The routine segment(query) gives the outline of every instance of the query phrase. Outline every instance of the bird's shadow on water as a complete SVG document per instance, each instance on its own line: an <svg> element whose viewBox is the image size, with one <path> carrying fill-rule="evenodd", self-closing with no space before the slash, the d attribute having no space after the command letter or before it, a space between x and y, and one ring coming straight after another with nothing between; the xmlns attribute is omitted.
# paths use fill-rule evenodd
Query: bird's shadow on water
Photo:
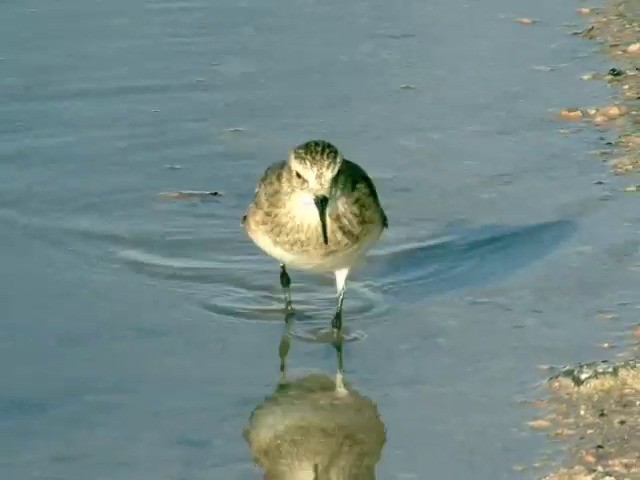
<svg viewBox="0 0 640 480"><path fill-rule="evenodd" d="M370 255L358 275L366 283L375 282L375 287L383 292L386 302L407 302L478 286L482 286L499 281L529 266L550 254L575 233L578 224L568 219L516 226L490 225L446 231L437 236L441 241L428 241L418 244L377 252Z"/></svg>
<svg viewBox="0 0 640 480"><path fill-rule="evenodd" d="M354 285L347 289L347 300L351 306L345 313L346 323L344 332L345 342L357 341L367 336L356 327L362 319L367 322L385 318L388 311L398 305L404 305L442 295L452 294L468 288L485 286L501 281L542 259L554 251L575 233L578 224L567 219L548 222L517 226L487 225L478 227L448 228L435 237L420 243L406 244L372 253L357 273ZM327 319L320 321L301 316L302 323L294 331L295 336L303 341L329 343L332 336ZM364 297L372 292L378 292L375 296Z"/></svg>

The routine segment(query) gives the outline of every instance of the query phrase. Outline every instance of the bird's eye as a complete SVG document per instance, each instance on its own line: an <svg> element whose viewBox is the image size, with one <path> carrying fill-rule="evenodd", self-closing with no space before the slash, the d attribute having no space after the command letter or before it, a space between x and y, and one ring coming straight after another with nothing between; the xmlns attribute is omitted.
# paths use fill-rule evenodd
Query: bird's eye
<svg viewBox="0 0 640 480"><path fill-rule="evenodd" d="M295 171L295 173L296 177L300 180L303 180L303 176L297 171Z"/></svg>

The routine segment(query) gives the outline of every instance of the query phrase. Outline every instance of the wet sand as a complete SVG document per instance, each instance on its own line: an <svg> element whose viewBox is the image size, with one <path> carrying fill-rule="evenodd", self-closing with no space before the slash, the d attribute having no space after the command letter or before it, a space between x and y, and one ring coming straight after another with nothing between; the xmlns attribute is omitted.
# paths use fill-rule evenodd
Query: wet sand
<svg viewBox="0 0 640 480"><path fill-rule="evenodd" d="M563 368L549 379L544 388L550 393L543 398L524 403L540 410L540 415L527 423L530 428L547 432L548 440L562 447L565 457L561 466L542 478L546 480L595 480L640 479L640 342L640 330L637 326L633 331L634 345L626 354L629 358L625 360L591 362ZM541 459L535 467L549 467L547 459Z"/></svg>
<svg viewBox="0 0 640 480"><path fill-rule="evenodd" d="M612 359L583 363L559 369L544 386L546 393L543 398L524 403L540 409L538 417L528 422L529 428L545 431L551 443L560 446L564 457L560 466L543 478L547 480L591 480L640 479L640 324L634 324L630 330L624 327L620 333L622 352ZM637 110L640 90L640 0L609 1L601 8L581 7L577 13L586 17L588 21L585 29L573 33L599 43L611 61L611 69L607 72L585 73L581 79L607 81L613 88L613 100L611 104L595 108L564 108L558 115L563 120L588 122L598 129L614 129L618 138L610 144L610 148L596 153L608 164L613 175L624 176L625 182L620 188L632 195L640 191L640 147L639 118ZM548 469L555 454L551 453L546 459L542 459L534 466ZM600 317L605 321L616 320L616 313L603 312ZM606 349L615 348L616 344L605 342L600 345Z"/></svg>
<svg viewBox="0 0 640 480"><path fill-rule="evenodd" d="M608 0L602 8L581 7L577 13L586 17L588 21L586 28L572 33L598 43L603 51L611 60L611 68L605 72L586 72L581 78L585 80L605 81L614 89L613 102L604 106L580 108L570 107L560 110L559 117L565 120L586 120L599 129L615 129L619 134L616 141L611 143L611 148L597 153L609 164L611 172L619 176L640 173L640 135L637 130L640 120L637 109L637 102L640 98L640 71L638 67L640 59L640 0ZM638 185L630 183L624 190L628 192L639 192Z"/></svg>

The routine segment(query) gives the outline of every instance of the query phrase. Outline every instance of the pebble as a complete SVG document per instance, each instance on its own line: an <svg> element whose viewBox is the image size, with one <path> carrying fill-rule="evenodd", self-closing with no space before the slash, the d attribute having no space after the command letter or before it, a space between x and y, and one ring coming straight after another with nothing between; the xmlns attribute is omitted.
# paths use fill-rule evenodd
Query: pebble
<svg viewBox="0 0 640 480"><path fill-rule="evenodd" d="M614 159L609 162L609 165L613 173L620 175L620 174L631 173L636 171L640 169L640 160L634 154L629 155Z"/></svg>
<svg viewBox="0 0 640 480"><path fill-rule="evenodd" d="M582 131L582 128L578 128L562 128L558 130L560 134L567 135L579 133Z"/></svg>
<svg viewBox="0 0 640 480"><path fill-rule="evenodd" d="M612 67L608 72L608 74L614 77L618 77L624 75L624 71L616 67Z"/></svg>
<svg viewBox="0 0 640 480"><path fill-rule="evenodd" d="M583 114L581 110L577 108L565 108L561 109L559 114L560 118L567 120L578 120L583 118Z"/></svg>
<svg viewBox="0 0 640 480"><path fill-rule="evenodd" d="M551 422L547 420L541 419L536 419L538 420L534 420L527 422L527 425L532 428L537 429L546 429L550 427L551 426Z"/></svg>
<svg viewBox="0 0 640 480"><path fill-rule="evenodd" d="M627 108L622 105L613 104L600 108L597 112L611 119L617 118L627 113Z"/></svg>
<svg viewBox="0 0 640 480"><path fill-rule="evenodd" d="M592 120L594 124L598 125L602 125L606 123L611 119L605 115L603 115L597 114L599 115L595 115Z"/></svg>
<svg viewBox="0 0 640 480"><path fill-rule="evenodd" d="M582 8L577 9L577 13L583 15L588 15L592 13L592 10L593 9L584 7Z"/></svg>
<svg viewBox="0 0 640 480"><path fill-rule="evenodd" d="M628 54L629 53L636 53L640 51L640 42L636 42L628 46L626 50Z"/></svg>
<svg viewBox="0 0 640 480"><path fill-rule="evenodd" d="M634 134L629 134L631 135L626 135L621 138L621 140L625 145L626 146L633 146L640 147L640 135Z"/></svg>
<svg viewBox="0 0 640 480"><path fill-rule="evenodd" d="M575 32L572 32L573 35L578 35L588 39L594 39L598 36L597 35L596 29L594 25L590 26L584 30Z"/></svg>

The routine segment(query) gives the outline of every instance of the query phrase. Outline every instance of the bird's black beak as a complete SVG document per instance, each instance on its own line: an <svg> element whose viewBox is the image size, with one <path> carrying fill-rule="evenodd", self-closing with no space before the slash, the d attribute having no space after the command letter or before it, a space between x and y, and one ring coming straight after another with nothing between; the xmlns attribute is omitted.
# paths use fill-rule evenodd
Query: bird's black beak
<svg viewBox="0 0 640 480"><path fill-rule="evenodd" d="M323 238L325 245L328 245L327 224L327 219L326 215L327 211L327 207L329 200L327 196L323 195L319 195L314 197L314 202L318 210L320 218Z"/></svg>

